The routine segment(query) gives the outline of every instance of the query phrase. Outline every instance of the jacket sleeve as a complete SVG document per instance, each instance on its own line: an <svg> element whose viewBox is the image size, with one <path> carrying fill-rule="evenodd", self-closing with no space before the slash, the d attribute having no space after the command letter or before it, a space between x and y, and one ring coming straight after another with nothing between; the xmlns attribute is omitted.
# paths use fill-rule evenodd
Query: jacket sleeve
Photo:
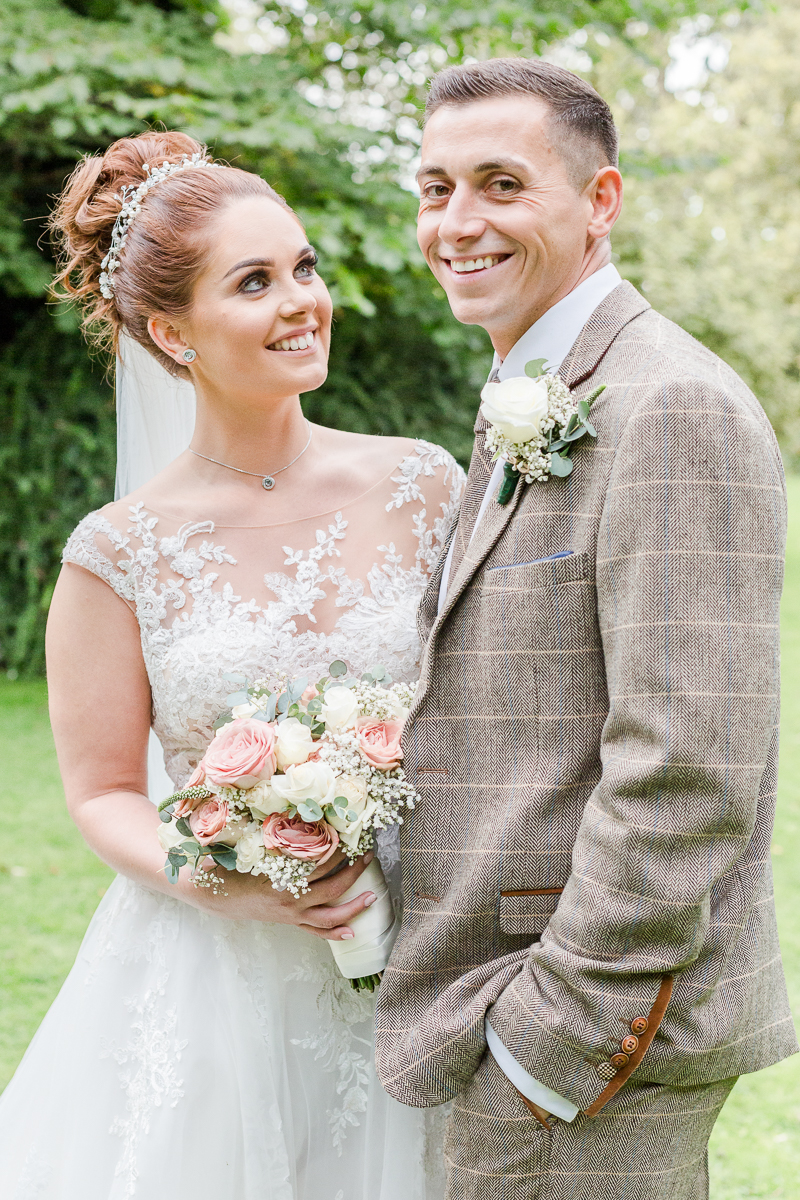
<svg viewBox="0 0 800 1200"><path fill-rule="evenodd" d="M708 935L714 888L720 887L753 835L759 791L777 721L779 660L778 623L785 536L785 494L779 452L762 412L744 389L734 394L685 379L650 394L632 415L617 451L601 520L597 557L598 606L610 706L601 742L602 775L587 804L575 843L572 871L553 919L489 1011L492 1029L528 1073L593 1116L639 1066L667 1008L673 984L701 952Z"/></svg>

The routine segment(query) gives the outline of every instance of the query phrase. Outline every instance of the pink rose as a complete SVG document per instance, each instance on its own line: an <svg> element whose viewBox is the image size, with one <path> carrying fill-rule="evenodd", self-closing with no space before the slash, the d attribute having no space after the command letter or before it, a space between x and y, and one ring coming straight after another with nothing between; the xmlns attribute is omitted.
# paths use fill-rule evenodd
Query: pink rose
<svg viewBox="0 0 800 1200"><path fill-rule="evenodd" d="M275 744L276 740L275 727L268 722L246 718L238 718L224 726L208 749L201 764L207 778L216 786L249 788L260 782L270 779L276 768Z"/></svg>
<svg viewBox="0 0 800 1200"><path fill-rule="evenodd" d="M301 704L305 707L313 699L319 695L315 684L309 684L304 691L300 699Z"/></svg>
<svg viewBox="0 0 800 1200"><path fill-rule="evenodd" d="M289 818L286 814L272 813L264 822L262 827L264 844L268 851L273 850L297 859L317 862L322 865L332 856L339 843L339 834L324 821L306 822L297 817Z"/></svg>
<svg viewBox="0 0 800 1200"><path fill-rule="evenodd" d="M400 741L403 727L402 722L397 720L381 721L367 717L360 717L356 720L355 729L359 750L369 764L383 771L388 771L398 766L403 757Z"/></svg>
<svg viewBox="0 0 800 1200"><path fill-rule="evenodd" d="M194 836L201 845L209 845L215 842L223 831L228 821L229 813L229 807L227 802L221 802L213 797L202 802L198 808L189 815L188 822Z"/></svg>

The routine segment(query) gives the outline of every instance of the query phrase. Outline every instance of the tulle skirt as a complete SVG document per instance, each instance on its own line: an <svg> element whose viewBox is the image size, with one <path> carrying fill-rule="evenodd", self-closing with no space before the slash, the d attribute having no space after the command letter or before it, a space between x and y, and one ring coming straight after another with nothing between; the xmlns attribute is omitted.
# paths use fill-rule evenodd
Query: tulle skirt
<svg viewBox="0 0 800 1200"><path fill-rule="evenodd" d="M221 920L117 877L92 920L74 967L0 1101L0 1194L7 1200L303 1200L440 1200L444 1193L441 1159L441 1113L403 1108L382 1091L372 1066L373 997L356 995L336 970L327 944L293 927Z"/></svg>

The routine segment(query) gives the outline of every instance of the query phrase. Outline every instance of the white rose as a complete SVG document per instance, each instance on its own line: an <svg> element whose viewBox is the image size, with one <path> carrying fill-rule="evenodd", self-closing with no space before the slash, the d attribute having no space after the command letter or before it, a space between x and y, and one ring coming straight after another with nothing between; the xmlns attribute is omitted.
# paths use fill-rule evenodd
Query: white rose
<svg viewBox="0 0 800 1200"><path fill-rule="evenodd" d="M177 828L177 822L171 821L168 823L161 823L157 832L158 839L165 853L168 853L170 849L178 846L185 841L190 840L187 836L179 832Z"/></svg>
<svg viewBox="0 0 800 1200"><path fill-rule="evenodd" d="M331 768L325 763L318 761L312 761L289 766L284 775L273 775L271 782L272 791L289 803L297 805L306 800L314 800L322 807L332 802L336 794L336 778Z"/></svg>
<svg viewBox="0 0 800 1200"><path fill-rule="evenodd" d="M230 710L234 719L245 718L249 718L259 711L258 706L251 702L247 702L235 706Z"/></svg>
<svg viewBox="0 0 800 1200"><path fill-rule="evenodd" d="M277 725L276 749L278 766L282 771L292 765L306 762L314 747L311 730L297 718L289 717Z"/></svg>
<svg viewBox="0 0 800 1200"><path fill-rule="evenodd" d="M288 805L286 800L273 791L270 781L263 781L247 791L245 801L254 814L262 820L273 813L281 813L287 811Z"/></svg>
<svg viewBox="0 0 800 1200"><path fill-rule="evenodd" d="M483 416L514 444L520 444L538 435L548 410L548 391L546 383L540 380L536 381L526 376L510 378L499 382L488 382L481 392Z"/></svg>
<svg viewBox="0 0 800 1200"><path fill-rule="evenodd" d="M343 686L332 686L327 689L322 707L321 717L330 731L339 732L354 725L358 712L358 706L357 699L352 690Z"/></svg>
<svg viewBox="0 0 800 1200"><path fill-rule="evenodd" d="M360 814L355 821L343 820L337 816L331 818L329 822L339 833L341 843L354 850L365 827L369 824L377 806L376 800L368 800Z"/></svg>
<svg viewBox="0 0 800 1200"><path fill-rule="evenodd" d="M264 861L266 854L261 827L257 824L250 824L245 829L237 844L236 870L242 873L250 873L254 867L258 866Z"/></svg>
<svg viewBox="0 0 800 1200"><path fill-rule="evenodd" d="M362 776L356 775L343 775L336 780L335 791L335 797L343 797L347 800L349 808L358 814L362 813L367 801L368 791L366 782Z"/></svg>

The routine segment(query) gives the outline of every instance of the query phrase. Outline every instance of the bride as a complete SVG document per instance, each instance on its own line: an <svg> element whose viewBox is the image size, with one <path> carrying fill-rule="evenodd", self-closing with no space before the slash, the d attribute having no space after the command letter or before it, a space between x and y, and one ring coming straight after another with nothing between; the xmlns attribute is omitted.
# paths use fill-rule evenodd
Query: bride
<svg viewBox="0 0 800 1200"><path fill-rule="evenodd" d="M309 425L298 396L321 386L326 375L333 306L303 229L284 201L257 175L212 163L197 142L178 133L148 133L120 141L75 169L52 219L65 251L61 280L82 303L89 336L112 348L126 335L196 390L197 416L191 446L145 485L82 520L68 542L48 625L48 669L52 722L69 809L89 846L119 873L90 925L75 965L0 1102L0 1193L9 1200L428 1200L443 1194L435 1143L423 1112L402 1107L382 1092L372 1068L373 997L352 992L324 941L353 938L348 923L376 898L370 891L334 908L364 869L365 859L317 882L298 900L259 877L224 871L224 894L165 879L158 816L147 795L147 744L151 726L160 739L172 783L182 787L202 756L229 690L222 673L320 675L339 657L358 675L378 661L398 680L415 680L420 654L414 611L459 499L463 474L442 448L409 439L368 437ZM395 855L393 838L385 834L377 852L390 877ZM148 176L148 193L129 201Z"/></svg>

